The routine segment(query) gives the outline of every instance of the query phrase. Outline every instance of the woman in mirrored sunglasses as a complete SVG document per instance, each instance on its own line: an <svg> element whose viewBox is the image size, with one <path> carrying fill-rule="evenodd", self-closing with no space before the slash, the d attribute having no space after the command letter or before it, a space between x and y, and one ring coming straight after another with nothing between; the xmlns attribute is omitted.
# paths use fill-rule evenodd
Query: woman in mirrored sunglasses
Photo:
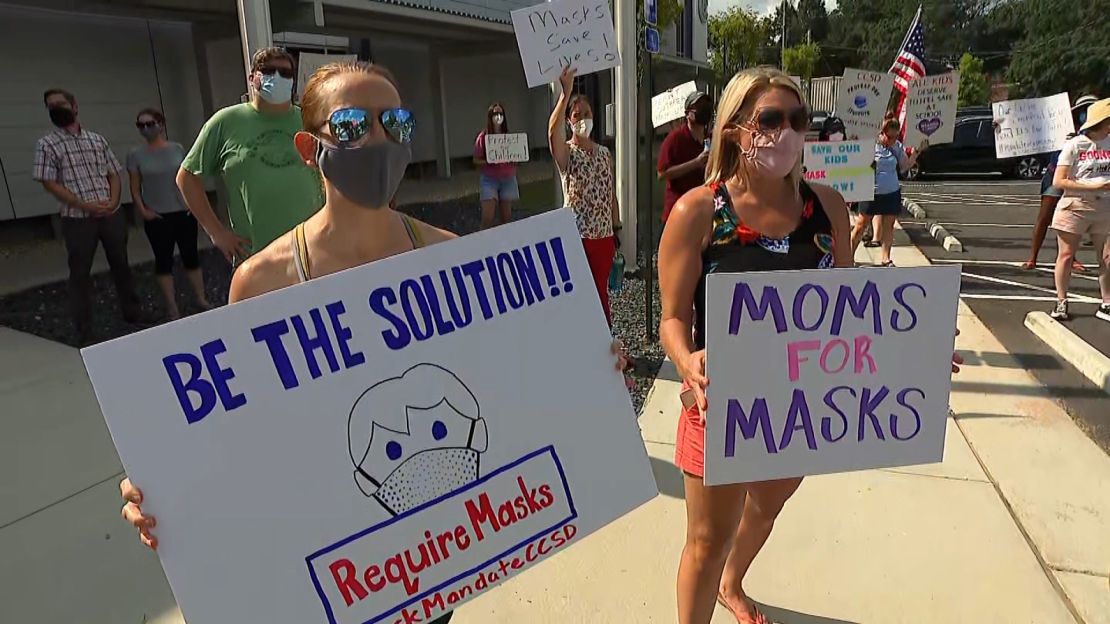
<svg viewBox="0 0 1110 624"><path fill-rule="evenodd" d="M615 190L613 160L607 148L594 142L591 137L594 126L593 111L588 99L580 94L571 96L576 70L569 66L564 68L560 76L561 94L549 119L549 148L561 176L565 207L574 212L585 251L606 318L612 325L608 293L608 281L619 240L621 226ZM571 129L571 139L567 139L567 125Z"/></svg>
<svg viewBox="0 0 1110 624"><path fill-rule="evenodd" d="M853 227L851 243L854 251L863 236L868 220L872 220L873 242L881 246L881 266L889 267L894 265L891 259L894 223L902 208L902 203L899 174L910 170L921 153L929 147L927 139L923 140L914 153L908 156L900 140L901 126L893 113L888 113L884 119L881 131L876 141L874 159L875 181L874 199L869 202L859 202L859 214Z"/></svg>
<svg viewBox="0 0 1110 624"><path fill-rule="evenodd" d="M403 106L393 74L379 65L344 62L327 65L316 71L307 84L300 106L304 130L294 137L299 154L309 166L319 168L325 192L325 205L314 215L242 263L232 277L229 304L289 286L454 238L454 234L421 222L393 210L390 204L411 159L410 144L414 129L414 118ZM150 548L156 548L155 519L142 511L143 493L126 478L121 484L123 518L138 529L141 541ZM626 364L615 341L613 347L618 369ZM450 620L450 611L429 622L443 624ZM478 361L478 366L496 364Z"/></svg>
<svg viewBox="0 0 1110 624"><path fill-rule="evenodd" d="M841 195L827 186L806 183L801 176L804 137L809 121L803 96L791 78L773 67L748 69L733 77L719 100L705 185L684 194L672 211L661 240L658 261L662 308L660 336L665 350L684 380L674 462L683 471L687 510L687 537L680 562L677 585L680 624L708 624L718 601L743 624L766 624L767 620L741 587L747 570L769 536L776 517L802 480L798 478L708 487L704 485L705 391L705 281L708 273L852 267L847 207Z"/></svg>
<svg viewBox="0 0 1110 624"><path fill-rule="evenodd" d="M490 163L487 159L487 136L510 133L508 120L503 105L495 101L487 110L486 128L476 137L473 157L474 163L481 168L480 181L481 228L486 229L495 226L495 211L497 220L501 224L510 222L513 203L519 199L519 190L515 163L502 161Z"/></svg>
<svg viewBox="0 0 1110 624"><path fill-rule="evenodd" d="M211 307L206 297L198 252L198 223L188 211L180 190L176 183L176 177L186 153L181 144L167 141L165 134L165 119L161 111L149 107L139 112L135 125L147 144L129 151L126 161L133 204L144 225L144 229L155 258L155 273L168 318L173 321L181 316L176 300L173 273L175 246L179 250L187 279L189 283L197 306L205 311Z"/></svg>

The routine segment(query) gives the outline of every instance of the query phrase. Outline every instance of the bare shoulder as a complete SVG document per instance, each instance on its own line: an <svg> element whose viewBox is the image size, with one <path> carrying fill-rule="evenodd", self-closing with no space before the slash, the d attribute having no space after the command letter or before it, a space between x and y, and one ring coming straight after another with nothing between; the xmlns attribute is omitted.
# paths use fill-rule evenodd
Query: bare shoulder
<svg viewBox="0 0 1110 624"><path fill-rule="evenodd" d="M265 248L252 256L239 265L233 275L230 288L229 303L233 303L295 284L299 282L294 265L288 233L279 237Z"/></svg>
<svg viewBox="0 0 1110 624"><path fill-rule="evenodd" d="M432 226L422 221L413 219L413 222L419 227L421 235L427 245L438 243L457 238L458 236L453 232Z"/></svg>
<svg viewBox="0 0 1110 624"><path fill-rule="evenodd" d="M715 209L715 196L714 191L709 185L701 185L687 192L676 202L668 218L668 222L677 219L681 221L701 221L711 219Z"/></svg>

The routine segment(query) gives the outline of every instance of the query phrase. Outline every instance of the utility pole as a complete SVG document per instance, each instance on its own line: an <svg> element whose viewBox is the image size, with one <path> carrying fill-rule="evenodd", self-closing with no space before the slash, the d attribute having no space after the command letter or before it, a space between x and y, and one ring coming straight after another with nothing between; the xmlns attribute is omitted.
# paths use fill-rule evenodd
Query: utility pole
<svg viewBox="0 0 1110 624"><path fill-rule="evenodd" d="M634 264L638 262L637 240L637 72L638 26L636 0L614 0L614 11L617 45L621 58L621 63L614 71L614 104L616 175L616 190L623 229L621 235L621 250Z"/></svg>
<svg viewBox="0 0 1110 624"><path fill-rule="evenodd" d="M781 37L780 68L785 72L785 60L786 38L786 18L787 0L783 0L781 10L782 14L781 25Z"/></svg>
<svg viewBox="0 0 1110 624"><path fill-rule="evenodd" d="M245 71L244 78L249 76L252 55L259 49L272 46L272 30L269 0L237 0L237 8Z"/></svg>

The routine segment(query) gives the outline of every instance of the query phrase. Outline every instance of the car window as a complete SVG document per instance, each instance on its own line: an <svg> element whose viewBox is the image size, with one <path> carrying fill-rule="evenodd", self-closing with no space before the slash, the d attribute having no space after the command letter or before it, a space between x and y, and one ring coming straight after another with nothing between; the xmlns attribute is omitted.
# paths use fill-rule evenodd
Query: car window
<svg viewBox="0 0 1110 624"><path fill-rule="evenodd" d="M971 146L977 144L980 122L976 121L959 121L954 129L953 142L954 146L959 147Z"/></svg>
<svg viewBox="0 0 1110 624"><path fill-rule="evenodd" d="M975 145L982 147L993 147L994 143L994 135L993 124L988 121L980 121L978 124L978 131Z"/></svg>

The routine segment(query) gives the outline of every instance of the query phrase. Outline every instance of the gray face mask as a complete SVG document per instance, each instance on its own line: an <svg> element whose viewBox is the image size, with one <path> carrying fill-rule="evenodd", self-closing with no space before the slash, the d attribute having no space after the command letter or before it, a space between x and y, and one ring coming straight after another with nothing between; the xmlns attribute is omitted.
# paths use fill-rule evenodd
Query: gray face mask
<svg viewBox="0 0 1110 624"><path fill-rule="evenodd" d="M410 144L403 144L388 140L363 146L348 148L334 147L318 140L317 163L324 177L345 197L365 208L380 208L388 206L401 182L412 157Z"/></svg>
<svg viewBox="0 0 1110 624"><path fill-rule="evenodd" d="M429 449L412 456L399 466L376 489L373 480L358 467L355 472L355 481L364 494L374 497L391 515L398 515L466 486L478 478L479 462L479 452L469 448Z"/></svg>

